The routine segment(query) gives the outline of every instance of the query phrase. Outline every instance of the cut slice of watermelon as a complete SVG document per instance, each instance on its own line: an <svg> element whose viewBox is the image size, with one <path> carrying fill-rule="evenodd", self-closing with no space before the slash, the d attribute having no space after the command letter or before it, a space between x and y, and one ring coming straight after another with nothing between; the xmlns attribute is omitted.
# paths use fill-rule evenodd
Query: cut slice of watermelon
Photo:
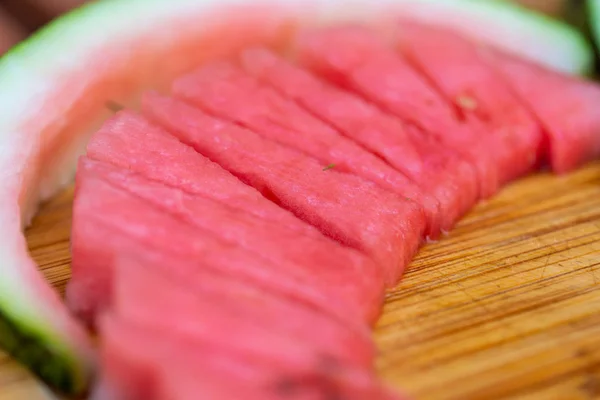
<svg viewBox="0 0 600 400"><path fill-rule="evenodd" d="M74 204L73 246L73 276L67 289L67 299L72 308L80 314L92 319L110 304L114 275L115 256L127 249L127 244L133 242L131 252L143 246L179 257L193 260L196 265L245 279L269 291L290 297L323 311L352 326L374 320L380 311L383 289L381 279L366 279L342 286L330 286L330 282L319 280L320 276L298 268L286 268L216 237L211 233L186 224L157 209L138 198L114 187L96 177L92 170L80 169L77 176L77 191ZM180 272L190 274L194 271L185 270ZM98 275L103 280L95 280Z"/></svg>
<svg viewBox="0 0 600 400"><path fill-rule="evenodd" d="M102 318L103 339L101 347L103 374L93 400L136 399L196 399L204 383L195 384L189 380L213 379L218 385L214 390L218 393L222 393L221 385L225 384L232 389L227 394L233 393L240 397L223 397L238 399L275 400L285 398L297 400L323 398L324 387L318 388L319 381L317 377L318 366L313 366L312 375L309 371L305 380L290 373L288 369L281 366L274 372L272 366L224 348L215 347L212 343L184 340L179 336L169 335L165 330L127 319L111 313ZM355 385L353 393L344 393L344 399L399 399L389 395L375 385L371 379L355 375L369 385L364 385L368 392L356 390L359 385ZM242 390L248 391L244 395L240 396ZM336 388L330 385L331 391ZM378 395L382 392L385 397Z"/></svg>
<svg viewBox="0 0 600 400"><path fill-rule="evenodd" d="M181 1L174 7L162 1L147 3L132 1L98 1L61 18L0 58L0 146L3 150L0 159L0 195L3 200L0 215L3 230L0 290L0 345L49 384L66 393L80 393L85 390L94 362L93 352L86 332L70 315L58 295L45 281L28 254L22 228L29 223L40 202L48 198L72 179L77 157L84 149L88 135L110 112L104 105L109 100L125 103L145 86L155 87L184 71L186 65L197 65L203 56L213 56L205 52L190 52L183 49L230 36L233 40L212 48L221 53L250 44L266 44L270 35L281 37L281 32L275 32L264 17L254 28L243 22L221 26L221 32L211 31L214 25L198 24L198 16L204 14L207 4L203 2ZM163 68L155 69L156 60L164 61L166 53L174 56L180 52L186 56L173 58L171 63L160 62ZM160 41L146 39L157 30L164 31ZM195 14L188 24L182 24L182 17L191 12ZM174 25L180 26L176 30L165 28Z"/></svg>
<svg viewBox="0 0 600 400"><path fill-rule="evenodd" d="M196 194L213 199L234 208L243 210L256 216L286 226L303 234L320 238L323 236L318 230L300 220L288 211L284 210L268 201L255 189L243 183L229 172L207 158L201 156L192 148L184 144L156 125L132 111L123 110L104 124L93 136L87 147L87 157L112 164L139 174L148 179L178 188L189 193Z"/></svg>
<svg viewBox="0 0 600 400"><path fill-rule="evenodd" d="M473 169L453 152L434 143L411 126L391 117L357 96L329 85L308 72L288 62L267 49L251 49L244 52L241 59L244 66L256 76L272 85L285 95L293 99L311 113L337 129L347 136L357 141L418 184L424 192L433 196L440 205L440 215L429 213L429 219L437 218L439 222L432 224L441 226L442 230L449 231L460 216L470 210L477 201L478 185Z"/></svg>
<svg viewBox="0 0 600 400"><path fill-rule="evenodd" d="M162 125L180 139L262 192L266 197L322 230L322 232L348 246L361 250L375 261L383 271L388 286L395 284L419 247L424 230L424 216L420 207L363 179L327 168L312 158L225 121L218 120L182 102L150 93L144 100L143 109L148 117Z"/></svg>
<svg viewBox="0 0 600 400"><path fill-rule="evenodd" d="M335 165L336 171L347 172L371 181L403 197L411 199L424 207L429 217L429 225L426 234L433 239L439 237L441 216L438 201L431 196L423 193L415 184L374 155L352 141L344 137L330 126L317 119L290 100L283 97L273 89L261 83L238 67L230 63L221 62L207 65L175 81L172 94L199 107L212 114L239 124L265 137L300 151L320 161L324 166ZM442 226L443 229L449 230L450 226Z"/></svg>
<svg viewBox="0 0 600 400"><path fill-rule="evenodd" d="M553 171L560 174L571 171L585 163L600 157L600 114L597 110L600 103L600 86L596 83L558 73L506 54L495 53L490 62L499 70L514 91L537 118L543 128L549 147L547 157Z"/></svg>
<svg viewBox="0 0 600 400"><path fill-rule="evenodd" d="M111 166L84 158L80 162L78 174L82 179L98 179L115 187L132 194L187 223L235 245L239 246L277 265L281 273L288 271L292 277L297 275L310 277L310 281L318 282L318 288L327 288L327 296L332 304L336 298L346 307L359 303L371 311L370 319L362 320L363 313L359 311L348 314L345 318L362 323L373 323L382 299L381 292L381 277L377 273L377 267L359 252L343 246L324 236L307 236L272 222L232 208L210 199L191 195L176 189L167 187L155 182L149 181L126 170L121 171Z"/></svg>
<svg viewBox="0 0 600 400"><path fill-rule="evenodd" d="M182 321L201 318L205 324L211 325L210 319L231 318L241 332L253 331L253 325L268 329L271 334L294 340L309 352L336 359L343 363L359 368L372 368L374 352L374 347L369 335L361 335L327 315L283 296L265 291L246 281L201 267L192 260L186 260L151 251L140 255L126 251L127 262L117 262L114 268L125 268L115 272L116 287L124 287L126 291L115 295L128 297L117 300L116 309L123 306L123 302L144 303L146 312L177 314ZM131 290L132 277L136 278L137 290L150 291L157 288L157 283L165 282L161 291L161 295L152 299L136 296L136 292ZM218 340L225 344L228 338L223 333L215 332L219 336ZM193 274L182 274L181 271L194 271ZM121 281L125 274L127 282ZM163 324L158 319L155 324ZM211 307L200 312L205 307Z"/></svg>
<svg viewBox="0 0 600 400"><path fill-rule="evenodd" d="M182 288L186 287L151 268L146 268L146 262L137 262L129 258L123 258L116 264L116 270L113 312L125 320L145 326L150 330L159 330L166 341L175 340L188 344L188 351L178 356L183 357L198 344L202 346L206 344L235 358L246 359L254 364L263 377L255 380L255 384L271 382L275 379L289 379L317 392L329 387L338 391L351 393L350 389L374 391L377 381L369 370L354 366L313 347L310 343L277 333L277 329L272 329L267 320L262 323L253 323L251 319L242 318L236 309L196 293ZM158 291L165 295L159 296L152 295ZM156 315L163 315L162 320L157 320Z"/></svg>
<svg viewBox="0 0 600 400"><path fill-rule="evenodd" d="M179 340L167 340L166 335L159 329L149 327L118 316L113 313L102 315L100 325L102 333L100 351L102 369L98 384L95 386L92 400L126 400L185 399L192 395L197 397L198 393L206 394L209 400L212 393L235 397L215 397L220 398L261 399L249 383L257 377L255 365L218 349L210 344L195 343L192 350L190 344ZM174 382L188 390L187 394L171 386ZM217 387L207 387L204 379L214 382ZM190 382L189 373L193 373L196 383ZM224 384L223 377L227 376L228 383ZM239 390L246 392L242 397ZM201 388L202 392L195 392Z"/></svg>
<svg viewBox="0 0 600 400"><path fill-rule="evenodd" d="M402 19L394 35L394 41L400 51L412 65L427 77L432 84L444 94L447 100L457 111L461 118L472 124L478 132L487 132L485 138L489 148L493 149L499 172L499 183L502 185L529 173L539 166L544 155L543 136L539 124L522 104L496 72L479 54L478 48L472 42L449 30Z"/></svg>
<svg viewBox="0 0 600 400"><path fill-rule="evenodd" d="M4 229L2 277L0 287L0 311L3 321L11 322L11 334L0 335L0 344L10 348L15 337L36 337L34 348L52 359L44 364L69 365L66 369L68 391L78 391L83 385L89 350L81 331L61 308L58 296L47 288L26 251L21 227L28 224L40 201L48 198L72 179L78 155L82 153L89 135L110 113L106 106L107 102L116 102L124 105L135 104L138 93L147 88L166 88L174 78L209 59L233 54L248 45L264 45L280 48L296 25L341 21L378 21L398 4L396 0L374 2L330 0L267 0L258 4L253 1L141 0L105 1L93 2L58 19L0 58L0 147L2 151L0 158L0 195L4 202L0 210L0 220ZM452 9L464 25L475 24L481 37L491 39L502 47L512 48L515 43L524 44L522 53L526 56L537 48L543 49L541 53L532 53L545 65L562 68L564 60L569 60L569 72L582 71L591 53L573 31L559 24L537 23L537 16L525 13L511 13L512 18L498 18L507 30L517 23L530 28L518 30L517 35L493 35L499 31L485 28L499 25L476 24L482 17L465 11L473 6L470 2L462 1ZM491 19L509 7L498 3L485 14ZM50 383L60 386L63 373L43 374ZM42 367L22 353L19 358L35 370Z"/></svg>
<svg viewBox="0 0 600 400"><path fill-rule="evenodd" d="M296 55L300 63L321 77L334 84L358 94L387 112L394 115L409 124L417 126L422 134L431 136L441 144L463 156L477 172L480 194L483 199L489 197L497 191L499 186L498 169L491 154L494 150L485 139L485 132L479 132L459 118L453 108L423 76L393 51L391 47L372 30L359 25L347 25L310 31L300 36L296 45Z"/></svg>

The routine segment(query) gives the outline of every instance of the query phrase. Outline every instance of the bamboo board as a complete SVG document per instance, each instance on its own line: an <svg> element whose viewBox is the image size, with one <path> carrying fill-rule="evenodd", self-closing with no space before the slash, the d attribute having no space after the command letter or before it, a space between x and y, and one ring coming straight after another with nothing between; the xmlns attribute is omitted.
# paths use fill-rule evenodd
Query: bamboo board
<svg viewBox="0 0 600 400"><path fill-rule="evenodd" d="M600 399L600 162L563 178L540 173L509 186L492 200L480 205L440 242L424 247L397 288L389 292L385 309L375 333L380 350L378 367L383 378L418 399L532 399ZM72 188L45 205L27 233L30 249L49 281L62 291L69 276L69 239L72 193ZM0 400L37 400L45 397L38 384L20 367L0 352Z"/></svg>

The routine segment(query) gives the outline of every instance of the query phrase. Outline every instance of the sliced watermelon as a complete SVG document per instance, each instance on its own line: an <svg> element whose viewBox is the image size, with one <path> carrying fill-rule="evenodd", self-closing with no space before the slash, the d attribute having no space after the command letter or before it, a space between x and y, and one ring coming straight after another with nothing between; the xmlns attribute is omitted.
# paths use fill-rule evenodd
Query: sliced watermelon
<svg viewBox="0 0 600 400"><path fill-rule="evenodd" d="M117 299L114 308L118 311L124 302L144 302L146 312L161 312L178 314L181 319L201 319L210 326L210 319L231 318L241 332L245 332L253 326L260 326L268 329L271 334L295 340L310 352L337 359L345 364L366 368L372 368L374 352L373 344L368 335L361 335L326 314L307 307L303 304L266 291L238 278L232 278L199 266L192 260L185 260L159 253L137 254L133 255L128 251L125 255L127 260L117 262L115 275L116 287L123 288L124 292L115 294ZM131 289L132 276L136 278L137 291L156 289L156 283L164 282L160 298L136 297L136 291ZM211 307L200 313L190 313L189 310L204 308ZM219 340L226 342L227 338L219 333ZM193 274L182 274L181 271L194 271ZM121 281L123 275L127 275L125 281ZM159 320L155 324L163 324Z"/></svg>
<svg viewBox="0 0 600 400"><path fill-rule="evenodd" d="M313 371L320 366L309 366L313 373L307 372L304 377L292 374L287 366L280 366L274 371L268 364L222 347L218 347L209 342L192 341L171 335L163 329L138 323L111 314L103 318L102 325L103 337L101 349L103 372L94 400L135 399L191 399L208 385L202 381L205 377L216 383L215 387L209 386L210 392L223 393L223 385L230 387L225 393L241 397L214 397L215 400L224 398L265 400L276 399L320 399L325 394L338 395L333 374L337 371L331 371L330 379L327 386L322 377L328 371L321 369L321 378ZM392 399L379 396L380 390L369 377L365 378L359 373L354 373L357 382L364 381L362 391L359 383L353 386L353 392L344 394L344 399Z"/></svg>
<svg viewBox="0 0 600 400"><path fill-rule="evenodd" d="M2 251L4 264L0 301L0 309L4 320L11 324L12 335L1 334L0 343L9 348L15 337L27 337L43 353L51 354L56 363L70 365L65 370L74 384L69 390L79 391L89 363L89 350L80 330L60 307L58 296L46 288L27 253L21 229L28 224L40 201L50 197L73 178L77 157L83 150L89 134L110 114L105 103L112 101L126 105L135 104L137 95L145 88L166 88L172 79L210 59L230 55L248 45L282 46L297 25L342 21L370 21L379 24L381 16L389 16L392 9L411 2L390 0L376 2L328 0L266 0L259 5L254 1L138 0L106 1L93 2L56 20L0 59L0 147L1 195L5 202L0 211L5 234ZM427 15L438 15L438 21L459 19L463 26L473 25L475 36L492 41L502 48L511 49L517 44L526 58L530 54L545 65L573 72L584 70L591 53L575 31L524 12L513 12L511 7L496 2L493 7L480 6L475 1L453 1L449 2L428 1ZM481 24L482 15L495 23ZM504 34L498 34L497 26L504 27ZM21 354L20 359L27 363L28 356Z"/></svg>
<svg viewBox="0 0 600 400"><path fill-rule="evenodd" d="M115 188L95 177L91 172L81 169L78 173L77 191L74 204L73 247L73 275L67 290L67 299L71 307L80 315L91 321L98 312L110 305L114 271L115 254L119 254L129 246L136 251L142 246L192 260L198 265L245 279L267 290L290 297L324 311L354 326L359 322L372 321L379 312L382 298L382 284L372 279L365 279L350 285L334 285L320 280L320 276L300 268L284 268L258 255L226 242L211 233L186 224L158 210L140 199ZM191 274L193 270L180 272Z"/></svg>
<svg viewBox="0 0 600 400"><path fill-rule="evenodd" d="M342 91L318 79L313 75L291 64L267 49L246 50L241 58L244 66L255 75L295 100L309 111L370 150L417 183L425 193L430 193L439 201L441 216L429 214L431 218L441 218L441 230L449 231L457 220L476 203L478 185L474 172L468 164L451 152L434 143L414 128L388 116L375 107L348 92Z"/></svg>
<svg viewBox="0 0 600 400"><path fill-rule="evenodd" d="M600 87L597 83L580 79L555 72L526 61L518 59L506 54L495 53L490 62L499 70L508 84L537 118L543 129L549 147L548 160L553 171L560 174L569 172L587 162L600 157L600 115L597 110L600 103Z"/></svg>
<svg viewBox="0 0 600 400"><path fill-rule="evenodd" d="M336 171L351 173L374 182L383 187L424 206L429 218L429 228L426 234L432 238L438 238L440 231L440 213L438 201L431 196L425 194L402 174L397 172L380 159L311 115L293 102L283 97L271 88L264 85L239 68L230 63L212 63L175 81L172 91L173 95L196 105L208 112L246 127L263 136L303 152L319 160L324 166L335 165Z"/></svg>
<svg viewBox="0 0 600 400"><path fill-rule="evenodd" d="M424 216L421 209L413 203L360 178L325 168L316 160L257 135L250 131L211 117L201 111L176 100L151 94L144 99L144 112L153 120L163 125L176 136L262 192L267 197L323 231L327 235L349 246L364 251L382 268L388 285L394 285L419 246L424 229Z"/></svg>
<svg viewBox="0 0 600 400"><path fill-rule="evenodd" d="M1 248L3 264L0 282L0 345L54 387L69 393L80 393L85 389L93 364L93 354L86 332L73 320L56 292L46 283L28 254L21 228L29 224L41 201L48 199L72 180L78 154L82 153L90 133L111 113L104 104L110 100L128 104L144 86L162 87L174 77L208 58L231 53L247 45L277 43L288 33L290 18L269 18L282 9L274 7L261 13L229 14L228 18L216 18L210 3L180 0L174 6L161 1L144 2L129 0L125 1L98 1L62 17L10 51L0 59L0 147L2 151L0 157L0 195L3 200L0 216L4 234ZM162 30L161 40L149 40L157 30ZM187 51L201 46L203 51ZM210 46L217 40L220 46ZM198 25L201 16L204 22Z"/></svg>
<svg viewBox="0 0 600 400"><path fill-rule="evenodd" d="M93 177L136 196L190 224L269 260L283 271L299 271L299 275L306 275L319 282L319 287L327 287L329 293L334 294L340 299L352 299L352 303L360 302L371 307L373 316L366 321L356 321L373 323L381 302L382 278L377 273L377 267L357 251L340 245L336 242L325 237L307 236L270 221L262 219L207 198L192 195L145 179L126 170L121 171L109 165L84 158L80 163L78 174L85 178Z"/></svg>
<svg viewBox="0 0 600 400"><path fill-rule="evenodd" d="M417 126L424 135L432 136L443 145L461 155L469 162L477 173L481 197L486 198L495 193L499 187L498 168L491 156L492 150L479 132L459 119L452 107L428 81L395 53L373 30L358 25L347 25L334 28L323 29L307 32L299 37L296 48L298 61L318 75L332 83L356 93L407 123Z"/></svg>
<svg viewBox="0 0 600 400"><path fill-rule="evenodd" d="M135 113L125 110L104 124L100 130L94 134L87 148L88 157L134 171L147 178L181 189L190 193L199 194L217 200L235 208L242 209L264 219L268 219L308 235L322 237L322 234L308 224L304 223L290 213L265 200L258 191L244 184L238 179L215 163L201 156L189 146L183 144L166 132Z"/></svg>
<svg viewBox="0 0 600 400"><path fill-rule="evenodd" d="M478 54L478 49L474 43L451 31L413 22L404 19L399 25L394 36L395 41L403 55L443 93L462 118L475 126L478 132L486 132L485 139L489 147L495 150L493 154L498 166L500 184L504 184L530 172L539 165L544 153L541 127L528 111L518 100L492 67Z"/></svg>
<svg viewBox="0 0 600 400"><path fill-rule="evenodd" d="M261 373L263 379L255 379L254 384L267 384L280 377L289 379L320 391L329 386L333 389L349 392L348 388L374 391L375 381L369 371L353 366L336 357L316 349L309 343L293 337L281 335L266 319L263 323L252 323L252 318L245 319L234 309L213 299L183 289L185 282L176 283L150 268L146 268L147 263L136 263L126 257L117 264L116 271L113 312L123 319L147 327L150 331L158 328L166 342L173 340L189 344L187 350L179 357L185 357L196 344L203 346L208 343L215 349L236 358L246 359L254 364ZM165 312L164 319L159 321L155 316ZM158 291L162 293L161 297L152 295ZM196 357L201 357L202 353L196 353ZM250 301L260 301L259 297ZM321 335L319 331L312 335Z"/></svg>
<svg viewBox="0 0 600 400"><path fill-rule="evenodd" d="M206 394L208 399L212 399L211 394L229 397L214 397L217 398L240 398L257 399L256 387L252 388L247 382L256 379L256 367L252 364L223 352L210 344L194 343L193 352L188 342L173 340L166 340L164 333L119 317L111 313L102 317L101 322L102 337L100 346L102 370L98 383L95 388L92 400L132 400L185 399L198 393ZM193 373L195 383L191 382L189 373ZM208 386L206 381L214 382L216 386ZM178 392L180 386L188 391ZM240 389L246 393L243 398L240 393ZM228 383L223 382L226 374ZM263 390L262 396L266 395Z"/></svg>

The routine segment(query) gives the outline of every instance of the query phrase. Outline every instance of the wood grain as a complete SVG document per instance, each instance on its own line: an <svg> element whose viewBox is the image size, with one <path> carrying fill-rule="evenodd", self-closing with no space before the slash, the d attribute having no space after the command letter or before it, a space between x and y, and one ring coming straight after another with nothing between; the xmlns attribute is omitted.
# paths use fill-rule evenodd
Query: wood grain
<svg viewBox="0 0 600 400"><path fill-rule="evenodd" d="M378 367L384 379L419 399L600 399L600 162L565 177L538 174L511 185L490 201L480 205L447 237L437 243L426 246L412 264L402 283L388 294L386 306L375 333L380 350ZM69 276L69 238L72 190L67 190L44 207L27 233L31 251L49 281L62 291ZM28 399L35 400L46 398L29 374L4 355L0 355L0 400Z"/></svg>

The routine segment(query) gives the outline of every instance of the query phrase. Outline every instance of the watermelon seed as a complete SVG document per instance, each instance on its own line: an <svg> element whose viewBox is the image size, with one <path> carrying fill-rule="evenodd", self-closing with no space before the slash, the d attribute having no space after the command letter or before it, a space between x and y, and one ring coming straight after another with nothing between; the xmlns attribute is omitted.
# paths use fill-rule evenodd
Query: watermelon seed
<svg viewBox="0 0 600 400"><path fill-rule="evenodd" d="M323 171L328 171L326 170L332 169L336 166L333 162L332 164L330 164L323 168Z"/></svg>
<svg viewBox="0 0 600 400"><path fill-rule="evenodd" d="M456 102L459 106L461 108L464 110L472 111L476 109L477 107L477 103L475 99L469 96L465 95L461 95L456 98Z"/></svg>
<svg viewBox="0 0 600 400"><path fill-rule="evenodd" d="M117 112L125 108L125 107L111 100L108 100L105 104L106 107L110 110L116 113Z"/></svg>

